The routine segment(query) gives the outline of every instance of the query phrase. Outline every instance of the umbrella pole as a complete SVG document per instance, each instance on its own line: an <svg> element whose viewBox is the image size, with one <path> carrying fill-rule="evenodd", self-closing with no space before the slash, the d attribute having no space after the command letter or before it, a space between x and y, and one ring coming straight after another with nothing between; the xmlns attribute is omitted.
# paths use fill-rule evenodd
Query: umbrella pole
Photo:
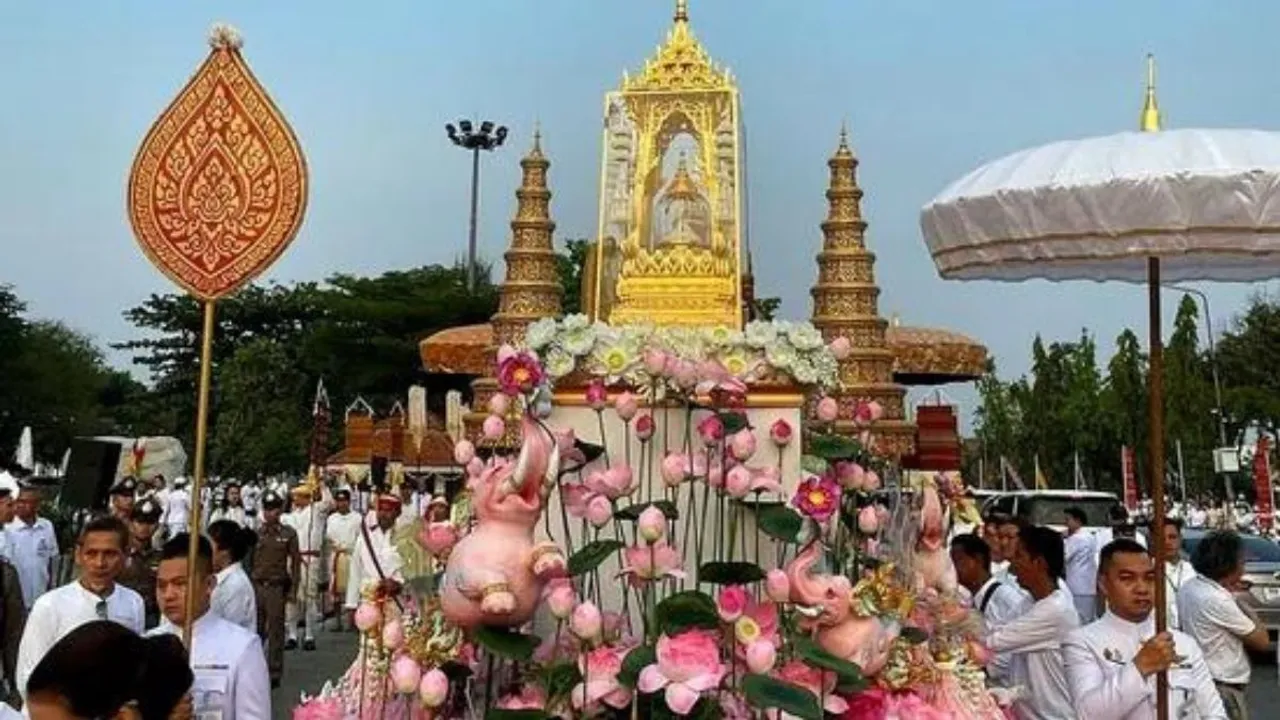
<svg viewBox="0 0 1280 720"><path fill-rule="evenodd" d="M203 322L197 409L197 420L189 522L189 545L188 549L186 615L183 630L183 641L190 653L192 645L192 637L197 590L195 584L200 534L201 495L205 479L205 466L213 336L215 331L215 303L211 300L203 302Z"/></svg>
<svg viewBox="0 0 1280 720"><path fill-rule="evenodd" d="M1151 537L1155 562L1155 602L1156 633L1166 631L1167 590L1165 575L1164 521L1166 516L1165 505L1165 465L1163 417L1163 353L1160 284L1160 259L1153 257L1148 259L1149 333L1150 358L1149 363L1149 462L1153 510ZM1168 718L1168 677L1164 670L1157 674L1157 719L1164 720Z"/></svg>

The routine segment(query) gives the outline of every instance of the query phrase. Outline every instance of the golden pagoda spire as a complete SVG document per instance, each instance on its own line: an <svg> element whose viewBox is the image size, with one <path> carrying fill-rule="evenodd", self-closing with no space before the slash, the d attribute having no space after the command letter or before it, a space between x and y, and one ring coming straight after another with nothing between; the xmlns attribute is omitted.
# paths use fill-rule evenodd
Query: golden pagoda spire
<svg viewBox="0 0 1280 720"><path fill-rule="evenodd" d="M914 443L914 427L905 421L905 389L893 382L893 353L887 346L885 334L887 323L878 310L879 289L874 276L875 255L867 249L865 242L866 223L862 218L860 204L863 193L856 180L857 160L849 145L847 129L842 127L838 148L829 160L830 180L826 194L829 205L828 216L822 224L823 245L818 257L818 280L811 292L813 299L813 323L828 341L843 336L850 340L854 350L839 365L840 388L832 393L840 407L837 429L852 432L854 414L859 403L874 400L884 407L884 416L873 429L879 451L896 457L911 454Z"/></svg>
<svg viewBox="0 0 1280 720"><path fill-rule="evenodd" d="M674 17L674 21L678 23L684 22L687 23L689 19L688 10L688 0L676 0L676 5Z"/></svg>
<svg viewBox="0 0 1280 720"><path fill-rule="evenodd" d="M1145 132L1159 132L1162 128L1161 117L1156 98L1156 68L1154 56L1150 53L1146 56L1147 74L1144 101L1140 119L1140 131Z"/></svg>
<svg viewBox="0 0 1280 720"><path fill-rule="evenodd" d="M541 150L541 130L535 130L532 147L520 163L523 172L522 183L516 193L518 203L515 216L511 222L512 237L510 247L503 257L506 261L506 276L499 290L499 309L493 317L494 340L497 345L521 342L527 326L543 317L560 315L562 288L557 275L552 235L555 225L549 214L551 194L547 184L547 173L550 163Z"/></svg>

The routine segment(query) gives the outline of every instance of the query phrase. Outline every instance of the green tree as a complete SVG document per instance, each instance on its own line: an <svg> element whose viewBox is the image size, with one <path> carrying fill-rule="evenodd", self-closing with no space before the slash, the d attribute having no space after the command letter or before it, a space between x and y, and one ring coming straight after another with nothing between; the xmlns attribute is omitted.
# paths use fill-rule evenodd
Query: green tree
<svg viewBox="0 0 1280 720"><path fill-rule="evenodd" d="M1165 370L1164 395L1166 455L1171 467L1176 467L1176 449L1180 442L1189 490L1207 490L1213 477L1212 452L1215 442L1215 421L1212 392L1207 364L1198 346L1198 307L1191 295L1183 295L1175 316L1174 330L1164 354Z"/></svg>
<svg viewBox="0 0 1280 720"><path fill-rule="evenodd" d="M563 290L562 303L562 312L566 315L585 312L585 306L581 295L583 288L583 276L588 264L588 254L593 249L588 239L566 239L564 251L557 253L556 262L558 276Z"/></svg>
<svg viewBox="0 0 1280 720"><path fill-rule="evenodd" d="M1108 364L1108 375L1102 391L1103 424L1107 438L1102 451L1104 457L1110 456L1111 467L1118 468L1122 446L1134 448L1136 462L1135 477L1142 478L1146 455L1148 414L1147 403L1147 357L1142 351L1137 336L1128 328L1117 337L1115 353ZM1119 491L1123 487L1117 471L1114 487L1108 488Z"/></svg>
<svg viewBox="0 0 1280 720"><path fill-rule="evenodd" d="M306 466L310 428L309 407L310 378L299 370L296 355L285 345L269 338L257 338L241 346L219 368L215 385L215 401L218 411L209 446L210 466L213 471L234 477L249 478L264 474L295 472Z"/></svg>
<svg viewBox="0 0 1280 720"><path fill-rule="evenodd" d="M1217 343L1217 359L1223 390L1229 441L1242 442L1244 430L1255 425L1274 435L1280 428L1280 367L1273 360L1280 357L1280 303L1264 294L1251 298L1249 305Z"/></svg>

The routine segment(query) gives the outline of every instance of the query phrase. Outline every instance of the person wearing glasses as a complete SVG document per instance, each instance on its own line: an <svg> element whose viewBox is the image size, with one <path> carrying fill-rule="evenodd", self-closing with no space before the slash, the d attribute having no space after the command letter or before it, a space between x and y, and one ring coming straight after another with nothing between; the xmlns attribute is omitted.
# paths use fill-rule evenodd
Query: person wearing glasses
<svg viewBox="0 0 1280 720"><path fill-rule="evenodd" d="M35 668L28 683L28 717L32 720L192 720L191 697L193 674L186 661L186 653L181 640L170 635L144 638L112 621L92 621L77 627L57 642Z"/></svg>
<svg viewBox="0 0 1280 720"><path fill-rule="evenodd" d="M16 677L19 690L23 691L33 670L53 645L77 627L95 620L112 620L140 634L145 628L145 604L138 593L115 582L123 567L129 532L120 520L112 516L101 516L87 522L78 537L75 550L75 562L80 574L78 579L41 595L31 609L19 648Z"/></svg>
<svg viewBox="0 0 1280 720"><path fill-rule="evenodd" d="M211 599L217 580L213 572L213 546L204 536L198 539L193 586L188 586L189 535L178 534L163 545L157 577L157 594L165 620L160 626L149 632L149 636L169 635L180 636L188 619L187 610L188 593L194 593L190 664L195 677L192 687L192 704L195 717L225 720L264 720L271 717L271 689L263 646L257 634L210 611Z"/></svg>

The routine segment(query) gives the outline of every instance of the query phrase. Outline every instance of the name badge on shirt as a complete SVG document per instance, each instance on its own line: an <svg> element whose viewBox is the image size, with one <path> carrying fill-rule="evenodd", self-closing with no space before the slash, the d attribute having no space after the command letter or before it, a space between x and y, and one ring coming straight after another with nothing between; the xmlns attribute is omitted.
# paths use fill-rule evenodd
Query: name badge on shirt
<svg viewBox="0 0 1280 720"><path fill-rule="evenodd" d="M223 720L225 704L227 700L229 680L229 667L222 665L197 665L193 667L194 680L191 693L192 697L193 720Z"/></svg>

